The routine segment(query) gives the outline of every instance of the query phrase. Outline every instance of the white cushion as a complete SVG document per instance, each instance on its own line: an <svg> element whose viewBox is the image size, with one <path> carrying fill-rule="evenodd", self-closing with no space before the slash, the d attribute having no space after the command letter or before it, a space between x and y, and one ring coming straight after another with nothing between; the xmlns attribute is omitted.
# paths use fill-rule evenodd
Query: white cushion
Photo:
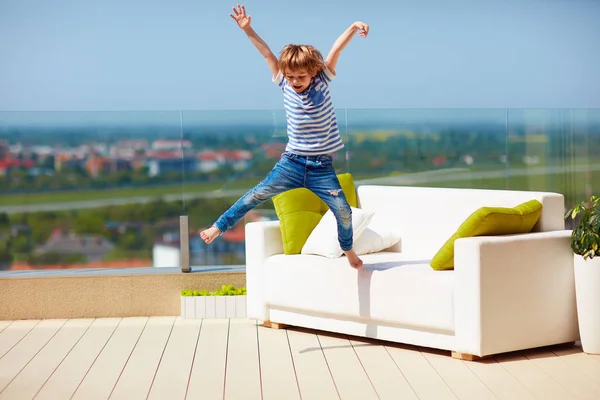
<svg viewBox="0 0 600 400"><path fill-rule="evenodd" d="M323 256L329 258L338 258L343 255L343 251L340 246L338 239L337 221L332 211L328 210L322 218L318 225L314 228L302 249L300 254L310 254ZM365 211L357 208L351 207L352 212L353 240L355 242L365 230L369 224L374 213L369 211Z"/></svg>
<svg viewBox="0 0 600 400"><path fill-rule="evenodd" d="M361 255L373 253L388 249L396 244L400 241L401 237L389 223L389 219L385 212L375 212L368 226L360 236L355 239L353 247L357 255Z"/></svg>
<svg viewBox="0 0 600 400"><path fill-rule="evenodd" d="M430 259L394 252L380 252L361 256L364 266L357 270L349 266L348 261L344 258L330 259L314 255L289 255L277 254L268 258L262 270L264 282L263 291L264 300L271 309L292 310L296 312L344 320L372 321L395 326L437 332L450 333L454 331L454 271L435 271L429 265Z"/></svg>

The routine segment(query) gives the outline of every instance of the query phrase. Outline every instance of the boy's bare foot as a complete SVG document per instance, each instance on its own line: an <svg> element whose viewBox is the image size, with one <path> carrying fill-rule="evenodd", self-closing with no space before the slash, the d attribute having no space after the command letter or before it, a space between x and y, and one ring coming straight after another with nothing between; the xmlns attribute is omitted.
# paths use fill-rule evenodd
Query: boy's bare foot
<svg viewBox="0 0 600 400"><path fill-rule="evenodd" d="M200 233L200 237L208 244L212 242L216 237L218 237L221 232L220 231L217 227L213 226L211 226L211 227L205 230Z"/></svg>
<svg viewBox="0 0 600 400"><path fill-rule="evenodd" d="M351 267L357 269L361 268L363 265L363 261L356 255L355 251L351 249L351 250L345 252L346 255L348 259L348 261Z"/></svg>

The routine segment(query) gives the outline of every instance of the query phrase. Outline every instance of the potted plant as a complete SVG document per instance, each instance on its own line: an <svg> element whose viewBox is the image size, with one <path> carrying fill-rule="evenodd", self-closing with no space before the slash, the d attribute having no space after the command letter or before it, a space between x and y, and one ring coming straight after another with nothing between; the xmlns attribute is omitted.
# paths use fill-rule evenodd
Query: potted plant
<svg viewBox="0 0 600 400"><path fill-rule="evenodd" d="M246 317L246 288L236 288L232 285L223 285L221 289L211 292L204 290L183 290L180 292L181 310L181 317L187 319L192 318L242 318Z"/></svg>
<svg viewBox="0 0 600 400"><path fill-rule="evenodd" d="M579 222L572 231L571 238L571 247L574 253L574 266L576 297L581 343L584 353L600 354L600 197L592 196L588 202L582 201L570 209L565 215L565 219L580 216Z"/></svg>

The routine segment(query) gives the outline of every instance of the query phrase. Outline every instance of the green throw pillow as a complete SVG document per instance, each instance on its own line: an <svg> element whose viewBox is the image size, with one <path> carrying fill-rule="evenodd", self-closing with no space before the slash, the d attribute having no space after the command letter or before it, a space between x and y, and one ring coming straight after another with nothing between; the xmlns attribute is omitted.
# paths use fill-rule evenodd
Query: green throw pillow
<svg viewBox="0 0 600 400"><path fill-rule="evenodd" d="M316 194L305 188L298 188L280 194L272 198L277 215L280 221L280 228L283 242L284 254L300 254L302 248L313 230L319 223L323 215L327 212L329 208L326 203L319 198ZM357 197L353 179L350 173L337 175L341 186L350 206L357 208Z"/></svg>
<svg viewBox="0 0 600 400"><path fill-rule="evenodd" d="M541 215L542 209L542 203L536 200L531 200L513 208L493 207L483 207L477 210L469 216L439 250L433 258L430 265L435 270L449 270L454 268L454 241L460 238L525 233L531 232Z"/></svg>

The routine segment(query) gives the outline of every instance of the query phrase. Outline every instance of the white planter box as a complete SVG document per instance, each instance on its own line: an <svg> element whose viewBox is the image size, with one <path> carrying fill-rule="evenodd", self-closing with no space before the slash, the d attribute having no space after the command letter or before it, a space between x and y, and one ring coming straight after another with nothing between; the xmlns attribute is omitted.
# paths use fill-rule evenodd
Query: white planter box
<svg viewBox="0 0 600 400"><path fill-rule="evenodd" d="M215 300L215 317L218 318L227 318L226 300L226 296L213 296Z"/></svg>
<svg viewBox="0 0 600 400"><path fill-rule="evenodd" d="M181 310L181 318L187 319L216 318L246 318L246 295L240 295L238 296L180 296Z"/></svg>
<svg viewBox="0 0 600 400"><path fill-rule="evenodd" d="M192 296L195 300L195 318L198 319L205 318L206 314L206 297L204 296Z"/></svg>
<svg viewBox="0 0 600 400"><path fill-rule="evenodd" d="M575 255L574 263L575 271L576 296L579 328L582 347L584 352L592 354L600 354L600 258L584 260L581 255Z"/></svg>
<svg viewBox="0 0 600 400"><path fill-rule="evenodd" d="M182 296L181 297L181 317L186 319L191 318L195 318L195 301L194 297Z"/></svg>
<svg viewBox="0 0 600 400"><path fill-rule="evenodd" d="M206 296L206 313L205 318L216 318L216 296Z"/></svg>

